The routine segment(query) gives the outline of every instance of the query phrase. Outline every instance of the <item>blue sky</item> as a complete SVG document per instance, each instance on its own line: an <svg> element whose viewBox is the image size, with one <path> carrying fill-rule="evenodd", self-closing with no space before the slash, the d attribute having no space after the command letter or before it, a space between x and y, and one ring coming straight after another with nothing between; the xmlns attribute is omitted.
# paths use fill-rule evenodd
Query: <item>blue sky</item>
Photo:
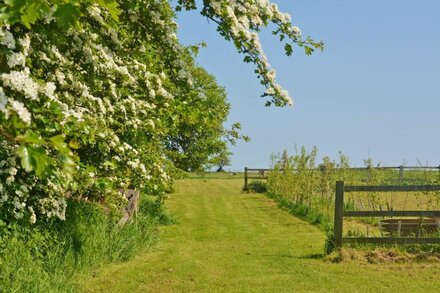
<svg viewBox="0 0 440 293"><path fill-rule="evenodd" d="M263 45L272 66L276 69L279 83L290 92L294 99L294 106L285 108L265 107L260 94L264 91L253 72L252 65L244 64L232 44L222 39L215 30L215 25L208 22L196 12L182 12L178 15L179 37L184 44L193 44L205 41L209 46L201 50L197 62L218 78L218 82L226 88L232 107L229 122L241 122L244 133L252 138L251 142L238 144L233 150L231 170L240 170L244 167L268 167L270 155L286 149L293 154L295 145L308 147L317 146L321 157L327 155L335 159L340 151L349 156L351 163L358 166L370 155L376 163L383 165L400 165L404 159L407 165L418 165L418 160L423 164L436 165L440 163L440 1L432 0L408 1L403 0L371 1L307 0L277 0L280 9L291 14L293 23L301 28L304 34L325 42L325 52L307 56L298 48L290 58L285 56L281 45L266 29L261 36Z"/></svg>

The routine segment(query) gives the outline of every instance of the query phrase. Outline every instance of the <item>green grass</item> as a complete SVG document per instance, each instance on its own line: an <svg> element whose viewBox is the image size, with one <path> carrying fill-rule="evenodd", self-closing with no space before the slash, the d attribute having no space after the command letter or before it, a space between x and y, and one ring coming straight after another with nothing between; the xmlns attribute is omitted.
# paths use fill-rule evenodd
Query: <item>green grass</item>
<svg viewBox="0 0 440 293"><path fill-rule="evenodd" d="M226 172L211 172L191 173L186 173L187 179L241 179L243 183L244 181L244 173L242 172L228 172L224 171Z"/></svg>
<svg viewBox="0 0 440 293"><path fill-rule="evenodd" d="M186 180L176 182L176 191L167 202L170 210L177 218L176 224L161 228L161 239L157 247L124 263L103 267L82 281L82 290L86 292L305 292L381 292L390 291L413 292L438 292L440 288L438 280L439 263L408 263L400 264L392 263L372 264L355 261L348 261L336 264L322 260L325 238L324 232L278 208L274 201L261 194L241 194L242 181L222 179L200 180Z"/></svg>
<svg viewBox="0 0 440 293"><path fill-rule="evenodd" d="M158 223L166 222L166 216L156 201L143 197L140 203L138 215L134 223L120 227L116 227L115 219L111 219L103 213L101 209L94 205L84 202L69 201L66 215L66 221L58 221L42 223L27 227L14 224L0 226L0 292L77 292L75 280L83 274L87 274L95 267L105 264L125 261L154 244L157 238L157 229Z"/></svg>

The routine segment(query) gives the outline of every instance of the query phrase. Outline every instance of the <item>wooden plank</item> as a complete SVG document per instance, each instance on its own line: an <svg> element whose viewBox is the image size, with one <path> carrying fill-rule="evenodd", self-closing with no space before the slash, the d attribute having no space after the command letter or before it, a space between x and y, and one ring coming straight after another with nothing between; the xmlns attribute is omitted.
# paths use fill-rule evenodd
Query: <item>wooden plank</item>
<svg viewBox="0 0 440 293"><path fill-rule="evenodd" d="M342 181L337 181L336 184L335 204L334 225L334 238L335 246L337 247L341 247L342 245L343 222L343 217L344 195L344 182Z"/></svg>
<svg viewBox="0 0 440 293"><path fill-rule="evenodd" d="M123 226L128 222L132 220L137 214L139 204L140 192L136 190L133 190L129 189L127 190L119 190L119 191L128 201L127 206L125 206L122 210L122 216L117 225L118 226L122 227Z"/></svg>
<svg viewBox="0 0 440 293"><path fill-rule="evenodd" d="M344 243L360 243L365 244L363 243L380 244L440 244L440 238L426 238L404 237L362 237L344 237L343 240Z"/></svg>
<svg viewBox="0 0 440 293"><path fill-rule="evenodd" d="M248 189L248 169L246 166L244 169L244 190L247 191Z"/></svg>
<svg viewBox="0 0 440 293"><path fill-rule="evenodd" d="M420 191L440 191L440 185L409 185L405 186L401 185L390 185L388 186L345 186L344 191L347 192L399 192Z"/></svg>
<svg viewBox="0 0 440 293"><path fill-rule="evenodd" d="M404 166L403 168L407 170L415 169L424 170L436 169L440 169L440 166L424 166L426 167L420 166Z"/></svg>
<svg viewBox="0 0 440 293"><path fill-rule="evenodd" d="M404 217L440 217L440 211L344 211L343 216L346 217L397 217L395 216Z"/></svg>
<svg viewBox="0 0 440 293"><path fill-rule="evenodd" d="M391 219L381 220L381 226L383 230L390 233L397 232L398 236L405 235L409 235L413 233L416 234L424 233L430 234L439 231L436 221L438 219L428 218L426 219Z"/></svg>
<svg viewBox="0 0 440 293"><path fill-rule="evenodd" d="M437 223L429 223L425 224L415 223L406 223L402 221L399 221L402 228L402 229L409 228L407 229L414 228L422 228L420 229L426 228L433 227L437 229ZM385 224L382 223L382 228L394 229L395 228L399 226L399 223Z"/></svg>
<svg viewBox="0 0 440 293"><path fill-rule="evenodd" d="M347 168L347 170L357 170L359 171L371 169L374 170L400 170L401 166L384 166L382 167L375 167L371 168L365 167L355 167ZM408 170L440 170L440 166L425 166L427 167L419 166L403 166L403 168L401 169ZM266 172L271 171L275 171L275 169L261 168L248 168L248 171L264 171ZM319 170L319 168L315 168L311 170ZM282 169L278 169L278 171L282 171ZM292 171L296 171L293 168Z"/></svg>
<svg viewBox="0 0 440 293"><path fill-rule="evenodd" d="M382 167L371 167L373 168L367 167L356 167L346 168L349 170L359 171L366 170L384 170L395 169L399 169L399 166L393 167L395 166L384 166Z"/></svg>
<svg viewBox="0 0 440 293"><path fill-rule="evenodd" d="M412 223L405 223L401 221L399 221L400 223L401 229L414 229L421 228L419 229L432 228L436 228L437 230L437 224L435 223L424 224ZM399 226L398 223L394 223L392 224L382 224L382 227L385 229L394 229Z"/></svg>
<svg viewBox="0 0 440 293"><path fill-rule="evenodd" d="M437 224L433 223L428 224L408 223L404 223L400 221L399 220L400 224L401 230L411 230L418 229L422 230L429 229L437 229ZM396 230L399 226L399 224L397 223L395 224L382 224L382 228L385 229L392 230Z"/></svg>
<svg viewBox="0 0 440 293"><path fill-rule="evenodd" d="M437 219L433 218L425 218L421 219L417 218L416 219L408 218L393 218L389 219L381 219L382 224L384 225L391 224L395 224L400 221L402 221L402 224L409 223L428 224L435 224L437 223Z"/></svg>

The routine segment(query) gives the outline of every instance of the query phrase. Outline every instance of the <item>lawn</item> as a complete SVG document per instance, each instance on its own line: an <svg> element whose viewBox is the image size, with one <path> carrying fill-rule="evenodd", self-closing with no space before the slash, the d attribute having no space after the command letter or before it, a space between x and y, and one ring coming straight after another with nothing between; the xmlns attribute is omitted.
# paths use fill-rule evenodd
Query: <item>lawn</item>
<svg viewBox="0 0 440 293"><path fill-rule="evenodd" d="M325 237L323 232L280 209L273 201L260 194L241 194L242 180L216 179L195 180L187 179L176 182L176 191L166 203L178 223L162 228L160 242L156 247L128 262L103 267L97 270L90 276L81 280L80 286L84 292L294 292L302 291L315 292L380 292L389 291L412 292L440 292L440 284L438 277L440 263L390 263L372 264L356 261L349 261L341 263L332 263L322 260Z"/></svg>

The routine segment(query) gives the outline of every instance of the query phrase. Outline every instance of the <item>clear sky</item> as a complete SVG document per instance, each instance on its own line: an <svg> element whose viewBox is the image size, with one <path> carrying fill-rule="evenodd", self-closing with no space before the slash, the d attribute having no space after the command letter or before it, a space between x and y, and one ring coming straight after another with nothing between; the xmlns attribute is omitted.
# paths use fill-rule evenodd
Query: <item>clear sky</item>
<svg viewBox="0 0 440 293"><path fill-rule="evenodd" d="M240 143L234 148L231 170L240 170L244 167L268 167L270 155L286 149L293 154L295 145L308 147L317 146L320 157L327 155L336 159L339 150L348 155L352 164L360 166L369 153L375 162L384 165L399 165L405 160L407 165L418 165L418 160L423 164L440 165L440 0L374 0L364 1L332 0L276 0L280 10L290 13L294 24L300 27L304 34L325 42L325 52L306 56L299 47L291 57L284 56L281 44L266 31L261 36L263 45L272 66L276 69L279 83L290 92L294 99L294 106L285 108L265 107L261 94L264 90L254 74L252 65L244 64L232 44L227 42L218 35L214 23L209 23L196 12L181 12L178 17L180 39L185 44L193 44L205 41L209 46L201 51L197 61L217 78L218 82L226 88L232 107L229 122L241 122L244 133L253 139L248 143Z"/></svg>

